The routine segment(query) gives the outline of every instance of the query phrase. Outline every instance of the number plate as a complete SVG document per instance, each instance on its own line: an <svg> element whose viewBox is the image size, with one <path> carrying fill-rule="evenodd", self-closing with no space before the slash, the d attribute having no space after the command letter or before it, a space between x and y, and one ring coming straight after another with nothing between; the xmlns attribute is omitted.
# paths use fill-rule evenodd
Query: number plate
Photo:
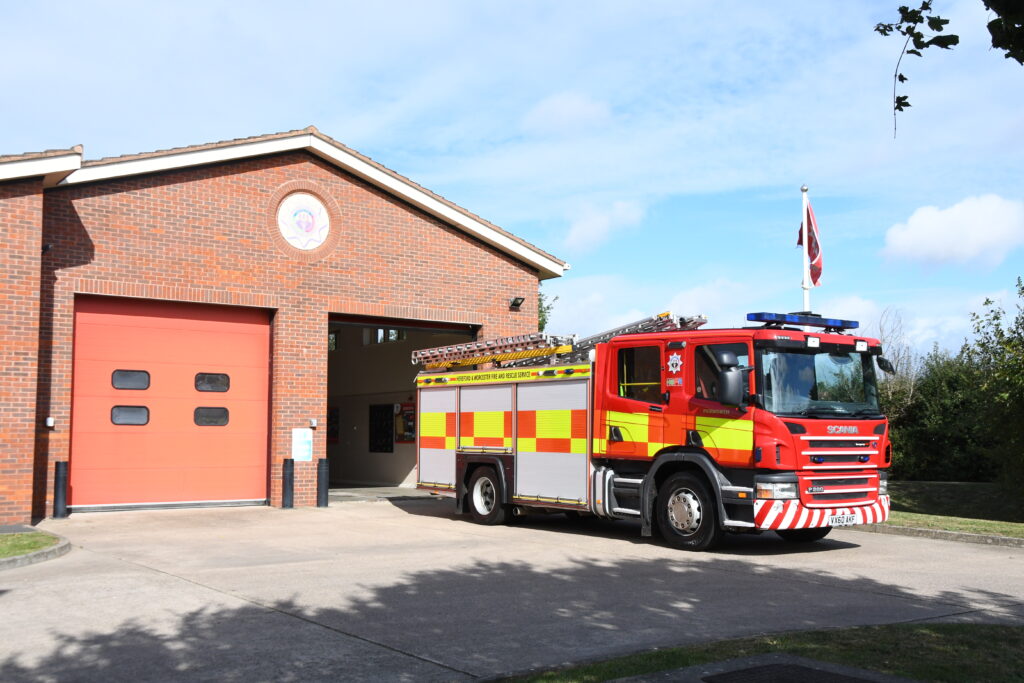
<svg viewBox="0 0 1024 683"><path fill-rule="evenodd" d="M842 526L849 526L857 524L857 516L852 514L846 515L833 515L828 518L828 525L833 527Z"/></svg>

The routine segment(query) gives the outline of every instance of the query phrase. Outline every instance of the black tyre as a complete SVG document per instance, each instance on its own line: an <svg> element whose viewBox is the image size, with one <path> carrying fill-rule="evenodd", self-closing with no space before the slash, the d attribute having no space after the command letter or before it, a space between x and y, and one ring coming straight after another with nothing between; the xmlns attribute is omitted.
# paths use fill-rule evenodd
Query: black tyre
<svg viewBox="0 0 1024 683"><path fill-rule="evenodd" d="M682 549L699 551L711 549L719 543L724 533L718 522L717 505L702 477L684 472L671 475L660 487L655 505L657 523L663 537L671 546Z"/></svg>
<svg viewBox="0 0 1024 683"><path fill-rule="evenodd" d="M504 523L508 515L508 506L502 503L503 496L500 481L494 469L490 467L479 467L473 473L470 480L468 494L470 514L474 522L486 525L495 525Z"/></svg>
<svg viewBox="0 0 1024 683"><path fill-rule="evenodd" d="M819 528L796 529L790 530L779 530L775 532L779 537L788 542L803 543L807 543L817 541L824 538L831 531L832 527L821 527Z"/></svg>

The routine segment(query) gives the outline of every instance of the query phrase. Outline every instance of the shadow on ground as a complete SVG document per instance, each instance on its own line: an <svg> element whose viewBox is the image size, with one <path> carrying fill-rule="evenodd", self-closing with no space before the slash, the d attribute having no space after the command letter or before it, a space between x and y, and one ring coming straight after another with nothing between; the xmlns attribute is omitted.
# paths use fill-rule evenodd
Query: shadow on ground
<svg viewBox="0 0 1024 683"><path fill-rule="evenodd" d="M514 518L510 521L512 525L563 534L608 538L635 544L654 544L664 547L669 547L659 535L656 526L654 536L645 538L641 536L639 521L627 520L609 520L590 515L579 517L568 517L561 513L530 513L523 517ZM828 538L822 541L813 543L795 543L785 542L773 532L755 533L727 534L722 542L712 553L716 555L761 556L803 554L823 552L861 547L855 543ZM387 501L392 505L410 515L450 519L454 524L474 524L468 514L457 514L452 500L428 500L399 500Z"/></svg>
<svg viewBox="0 0 1024 683"><path fill-rule="evenodd" d="M453 555L450 569L406 570L399 582L384 586L351 586L342 605L306 594L272 604L230 593L239 606L182 612L158 628L141 618L127 618L111 632L90 632L75 623L53 628L55 644L44 654L11 653L0 662L0 681L214 680L238 681L357 680L462 680L615 655L652 647L713 640L771 632L926 619L971 607L1016 604L1018 597L967 589L923 597L877 578L845 578L820 571L784 570L720 556L682 556L677 558L583 561L555 566L532 563L528 556L517 562L478 561L466 564ZM109 608L116 597L83 596Z"/></svg>

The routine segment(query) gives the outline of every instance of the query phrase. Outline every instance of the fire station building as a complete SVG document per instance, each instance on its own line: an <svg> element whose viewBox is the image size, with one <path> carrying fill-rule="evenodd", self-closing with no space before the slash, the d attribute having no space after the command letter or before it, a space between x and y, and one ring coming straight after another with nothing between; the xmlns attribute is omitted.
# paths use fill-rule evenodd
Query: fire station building
<svg viewBox="0 0 1024 683"><path fill-rule="evenodd" d="M284 462L293 460L295 506L315 504L318 459L327 458L331 485L394 486L415 482L414 349L536 330L538 281L562 275L566 263L309 127L305 130L84 162L81 148L0 157L0 224L3 236L0 324L0 524L23 523L53 514L57 462L68 483L61 493L71 511L191 505L281 504Z"/></svg>

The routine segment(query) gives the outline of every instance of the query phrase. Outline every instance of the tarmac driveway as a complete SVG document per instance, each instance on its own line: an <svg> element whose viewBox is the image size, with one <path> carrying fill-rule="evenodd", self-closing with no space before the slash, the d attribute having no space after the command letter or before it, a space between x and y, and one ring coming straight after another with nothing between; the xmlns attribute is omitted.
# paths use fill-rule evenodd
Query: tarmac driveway
<svg viewBox="0 0 1024 683"><path fill-rule="evenodd" d="M805 548L786 544L771 535L732 538L717 553L691 554L639 539L637 524L568 520L560 515L532 517L511 527L481 527L455 515L451 500L422 499L398 502L349 502L322 509L240 508L80 514L39 525L69 538L75 548L61 559L0 573L0 680L457 680L478 678L664 646L779 631L922 620L947 620L1024 623L1024 550L839 530L828 540Z"/></svg>

